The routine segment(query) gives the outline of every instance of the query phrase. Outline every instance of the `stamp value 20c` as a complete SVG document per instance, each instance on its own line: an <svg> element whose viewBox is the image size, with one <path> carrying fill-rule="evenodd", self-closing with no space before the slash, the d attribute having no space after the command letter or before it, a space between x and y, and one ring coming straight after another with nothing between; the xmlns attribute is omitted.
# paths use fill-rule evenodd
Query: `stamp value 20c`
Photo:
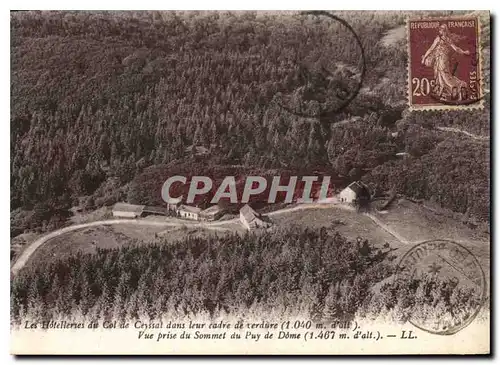
<svg viewBox="0 0 500 365"><path fill-rule="evenodd" d="M408 101L411 109L459 109L475 107L482 107L481 73L480 26L479 18L473 17L438 19L433 18L413 20L409 19L407 24L408 40Z"/></svg>

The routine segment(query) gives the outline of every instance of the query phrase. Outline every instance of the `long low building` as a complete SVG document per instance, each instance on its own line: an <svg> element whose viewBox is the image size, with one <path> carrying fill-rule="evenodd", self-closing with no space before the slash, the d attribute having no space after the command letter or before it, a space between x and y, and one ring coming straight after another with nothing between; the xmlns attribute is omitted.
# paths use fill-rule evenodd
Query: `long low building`
<svg viewBox="0 0 500 365"><path fill-rule="evenodd" d="M150 215L157 215L168 216L170 212L170 209L165 207L155 206L145 206L143 210L143 216Z"/></svg>
<svg viewBox="0 0 500 365"><path fill-rule="evenodd" d="M129 218L135 218L139 217L143 214L145 206L143 205L137 205L119 202L114 205L112 209L112 213L114 217Z"/></svg>
<svg viewBox="0 0 500 365"><path fill-rule="evenodd" d="M176 213L179 217L192 220L212 221L218 219L224 214L225 210L217 205L212 206L204 210L198 207L181 204L177 206L177 205L170 204L166 207L156 206L138 205L120 202L113 205L112 212L114 217L129 218L136 218L151 215L155 215L168 216Z"/></svg>
<svg viewBox="0 0 500 365"><path fill-rule="evenodd" d="M173 208L170 206L165 207L159 206L136 205L127 203L120 202L113 205L112 212L114 217L131 218L135 218L142 217L150 215L155 215L168 216L174 212Z"/></svg>

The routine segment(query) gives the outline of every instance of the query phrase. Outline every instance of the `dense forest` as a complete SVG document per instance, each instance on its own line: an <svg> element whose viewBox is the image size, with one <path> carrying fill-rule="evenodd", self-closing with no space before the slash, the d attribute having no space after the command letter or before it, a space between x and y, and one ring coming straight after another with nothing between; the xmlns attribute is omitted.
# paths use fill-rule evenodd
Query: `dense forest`
<svg viewBox="0 0 500 365"><path fill-rule="evenodd" d="M166 244L160 240L152 246L132 246L111 250L97 249L94 254L79 254L67 259L27 268L14 278L11 286L12 320L17 324L24 318L47 320L82 316L87 319L181 318L202 313L212 316L228 315L299 315L318 320L348 320L356 316L372 316L397 309L393 316L405 322L416 304L420 307L427 305L428 314L464 310L477 305L478 296L474 291L457 287L457 283L432 277L414 278L411 285L403 281L388 281L377 294L372 287L394 273L390 246L375 248L366 240L351 242L330 227L325 227L318 231L291 227L261 234L232 235L221 238L186 238L173 244Z"/></svg>
<svg viewBox="0 0 500 365"><path fill-rule="evenodd" d="M358 179L368 181L375 192L391 190L410 197L434 200L443 206L477 219L487 220L489 216L489 146L435 131L435 125L455 126L489 136L489 100L485 100L486 109L460 113L408 113L404 110L406 94L406 53L405 36L388 46L379 42L388 31L405 23L405 13L339 13L352 27L361 40L362 52L348 29L331 19L287 13L235 12L67 12L32 11L11 13L11 225L13 235L35 228L50 229L65 222L70 207L81 204L88 210L149 193L153 200L157 191L144 190L144 183L152 187L168 178L171 165L184 164L184 170L191 171L197 162L212 167L240 165L248 169L322 169L325 174L345 177L345 183ZM362 87L354 100L345 108L325 119L300 117L283 109L282 104L293 110L313 109L339 90L353 92L360 81ZM363 53L367 72L359 80ZM408 152L407 158L396 157L399 152ZM304 80L304 69L308 70L309 76ZM488 38L489 26L482 35Z"/></svg>

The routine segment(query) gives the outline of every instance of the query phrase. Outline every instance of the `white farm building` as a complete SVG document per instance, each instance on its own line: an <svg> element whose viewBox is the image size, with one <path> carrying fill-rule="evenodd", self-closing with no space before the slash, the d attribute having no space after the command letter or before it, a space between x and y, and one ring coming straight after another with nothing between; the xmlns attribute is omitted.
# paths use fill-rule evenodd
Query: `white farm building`
<svg viewBox="0 0 500 365"><path fill-rule="evenodd" d="M201 214L201 210L200 208L186 205L180 205L177 210L178 213L180 217L187 219L195 220L199 220L200 212Z"/></svg>
<svg viewBox="0 0 500 365"><path fill-rule="evenodd" d="M370 193L366 185L359 181L357 181L352 183L340 192L339 199L341 203L352 204L357 200L370 199Z"/></svg>

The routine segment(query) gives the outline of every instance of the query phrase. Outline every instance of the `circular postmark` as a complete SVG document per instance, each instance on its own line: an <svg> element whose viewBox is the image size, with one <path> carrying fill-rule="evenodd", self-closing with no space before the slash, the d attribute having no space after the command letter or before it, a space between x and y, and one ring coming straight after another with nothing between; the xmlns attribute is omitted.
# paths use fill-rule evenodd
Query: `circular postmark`
<svg viewBox="0 0 500 365"><path fill-rule="evenodd" d="M476 257L464 246L455 242L447 240L430 240L418 244L411 248L401 259L396 270L396 280L405 283L405 292L413 298L408 298L413 303L408 320L416 327L429 333L443 335L451 335L456 333L467 326L474 320L486 299L487 292L485 275Z"/></svg>
<svg viewBox="0 0 500 365"><path fill-rule="evenodd" d="M283 100L276 102L280 107L290 113L300 117L311 118L325 118L340 112L350 104L357 96L362 86L366 70L366 64L363 46L361 40L350 24L342 18L325 11L306 11L299 13L303 16L325 17L336 23L344 29L344 33L350 35L352 39L348 42L353 48L357 48L358 58L356 66L339 61L330 60L328 68L323 65L315 69L299 62L298 69L303 84L288 95L284 95Z"/></svg>

